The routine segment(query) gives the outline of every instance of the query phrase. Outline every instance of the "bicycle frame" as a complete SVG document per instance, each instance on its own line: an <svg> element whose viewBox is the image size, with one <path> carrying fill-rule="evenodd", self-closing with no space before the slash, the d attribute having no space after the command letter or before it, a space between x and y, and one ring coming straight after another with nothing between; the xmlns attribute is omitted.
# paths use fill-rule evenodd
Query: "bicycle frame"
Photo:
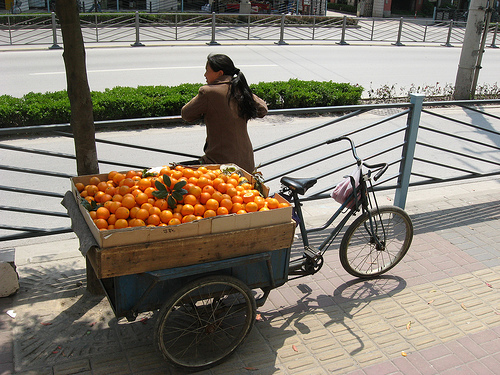
<svg viewBox="0 0 500 375"><path fill-rule="evenodd" d="M302 211L302 204L299 196L299 192L285 185L280 194L290 197L294 207L295 212L298 218L298 225L300 229L302 241L304 246L304 257L290 262L290 268L289 275L299 275L303 276L315 273L320 269L323 263L323 255L327 250L329 245L338 235L352 216L360 212L368 214L370 228L365 228L378 248L383 249L385 241L385 229L382 228L383 236L382 240L376 235L375 224L371 212L373 206L378 209L378 204L373 189L368 189L368 181L371 185L371 176L372 170L381 169L374 178L376 180L384 173L388 166L385 163L373 165L363 164L363 161L357 156L354 144L348 137L341 137L326 142L331 143L344 139L348 140L351 144L351 148L358 167L362 168L365 165L369 170L365 173L361 170L359 181L359 185L357 188L353 176L350 177L353 191L346 200L321 227L316 227L307 229ZM311 233L322 231L330 227L337 218L344 213L344 217L334 228L327 237L319 246L317 250L312 248L309 243L308 235ZM374 205L373 205L368 193L372 193Z"/></svg>

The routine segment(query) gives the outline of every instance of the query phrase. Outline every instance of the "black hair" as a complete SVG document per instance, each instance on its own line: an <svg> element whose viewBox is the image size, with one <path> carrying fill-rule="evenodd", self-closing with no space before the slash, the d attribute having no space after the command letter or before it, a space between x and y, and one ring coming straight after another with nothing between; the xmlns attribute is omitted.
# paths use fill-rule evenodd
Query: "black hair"
<svg viewBox="0 0 500 375"><path fill-rule="evenodd" d="M243 73L239 69L235 67L233 62L227 55L221 54L210 54L207 58L208 63L212 70L215 72L222 70L225 75L231 76L231 87L229 93L229 101L232 97L237 101L239 113L239 116L246 119L257 118L257 107L250 88Z"/></svg>

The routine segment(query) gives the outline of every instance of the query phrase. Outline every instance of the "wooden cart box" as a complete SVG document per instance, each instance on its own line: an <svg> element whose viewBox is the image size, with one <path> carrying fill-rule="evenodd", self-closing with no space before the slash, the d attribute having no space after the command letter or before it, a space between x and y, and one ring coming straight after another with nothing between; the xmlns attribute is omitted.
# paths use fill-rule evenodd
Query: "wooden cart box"
<svg viewBox="0 0 500 375"><path fill-rule="evenodd" d="M222 260L250 254L254 254L286 248L290 248L292 243L295 229L295 222L289 221L285 223L222 233L217 233L206 235L140 244L106 248L92 248L87 254L99 279L152 271L205 263L218 260Z"/></svg>
<svg viewBox="0 0 500 375"><path fill-rule="evenodd" d="M161 227L139 227L100 231L95 225L88 212L79 202L78 206L89 228L97 242L100 248L110 248L138 244L150 244L156 242L201 236L219 233L223 233L261 227L272 226L278 224L286 224L291 221L292 207L279 208L267 211L247 213L242 215L234 214L213 217L173 226ZM78 203L79 201L79 196L78 191L74 185L79 182L87 185L92 175L87 176L80 176L71 178L71 189ZM106 174L95 175L102 180L107 178ZM287 202L276 193L275 196L280 202ZM244 171L243 171L248 179L252 181L253 177ZM214 169L219 168L218 164L206 167ZM264 187L266 196L268 192L267 187Z"/></svg>

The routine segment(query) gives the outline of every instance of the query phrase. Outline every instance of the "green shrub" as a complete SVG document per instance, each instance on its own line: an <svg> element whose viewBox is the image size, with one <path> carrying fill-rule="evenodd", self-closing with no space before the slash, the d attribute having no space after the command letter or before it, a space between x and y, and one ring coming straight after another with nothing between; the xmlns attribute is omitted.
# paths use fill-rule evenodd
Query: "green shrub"
<svg viewBox="0 0 500 375"><path fill-rule="evenodd" d="M95 91L91 92L94 120L96 121L180 115L182 106L196 95L201 84L184 84L177 86L140 86L136 88L126 87L117 87L99 92ZM264 82L251 85L252 90L260 97L266 101L270 109L334 106L342 105L357 104L360 99L363 88L343 83L308 81L301 81L294 78L288 81ZM69 123L71 114L70 105L66 90L49 93L30 93L21 98L16 98L5 95L0 97L0 127L10 127L29 126L49 124Z"/></svg>

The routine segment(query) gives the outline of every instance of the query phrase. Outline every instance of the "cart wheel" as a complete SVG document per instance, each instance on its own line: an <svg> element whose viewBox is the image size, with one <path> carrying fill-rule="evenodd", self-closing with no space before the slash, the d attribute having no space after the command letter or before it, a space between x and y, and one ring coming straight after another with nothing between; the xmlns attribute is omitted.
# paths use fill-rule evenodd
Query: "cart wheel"
<svg viewBox="0 0 500 375"><path fill-rule="evenodd" d="M400 208L393 206L383 206L365 213L356 219L348 228L342 239L339 252L341 263L345 270L352 275L357 277L366 278L379 276L394 267L406 254L411 244L413 236L413 226L410 217ZM373 220L370 225L370 215Z"/></svg>
<svg viewBox="0 0 500 375"><path fill-rule="evenodd" d="M202 370L216 365L232 354L250 332L256 317L256 302L248 286L236 278L222 275L214 275L201 278L189 283L176 292L161 308L156 323L155 338L158 348L166 360L175 366L189 370Z"/></svg>

